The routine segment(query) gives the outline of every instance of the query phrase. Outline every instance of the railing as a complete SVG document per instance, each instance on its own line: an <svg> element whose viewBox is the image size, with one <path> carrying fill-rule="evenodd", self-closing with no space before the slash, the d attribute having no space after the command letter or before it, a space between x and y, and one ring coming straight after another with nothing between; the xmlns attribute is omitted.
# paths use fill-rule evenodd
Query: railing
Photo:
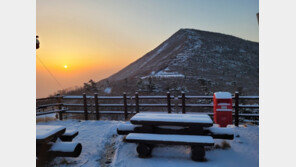
<svg viewBox="0 0 296 167"><path fill-rule="evenodd" d="M59 113L59 119L62 120L63 118L63 114L83 114L85 120L88 120L90 114L95 114L95 119L99 120L101 114L123 114L126 121L129 114L144 112L144 110L139 110L146 108L166 108L167 113L172 113L173 108L177 113L181 108L181 112L185 114L189 108L212 108L214 104L210 103L189 103L193 100L198 100L211 101L213 98L213 96L196 96L186 95L183 91L181 96L171 96L170 92L167 92L166 96L141 96L136 92L134 96L128 96L124 92L122 96L98 96L98 93L91 96L84 94L81 96L70 96L68 95L64 96L58 95L54 97L50 98L37 99L37 105L36 109L39 109L39 112L36 113L37 116L55 113ZM233 114L234 118L235 125L238 126L241 118L253 118L257 121L259 117L259 113L240 113L239 110L244 109L259 109L258 101L257 104L241 104L241 100L259 100L259 96L239 96L239 92L235 92L233 98L234 102L233 106L234 110ZM149 100L150 102L154 100L165 100L165 103L140 103L141 100ZM120 108L123 110L117 111L112 111L100 110L103 108ZM47 101L45 100L49 100L53 103L48 104L44 104L40 103L38 106L38 102ZM105 103L109 100L111 101L118 100L123 101L120 103ZM68 109L72 107L77 108L83 108L83 111L71 110ZM46 107L51 107L53 110L40 112L41 109L48 108ZM82 103L72 102L73 100L82 101ZM206 113L212 116L213 112ZM172 104L172 99L177 103ZM73 103L65 103L67 100ZM104 103L100 103L98 102L104 100ZM55 102L51 101L55 98ZM195 110L190 112L196 112Z"/></svg>

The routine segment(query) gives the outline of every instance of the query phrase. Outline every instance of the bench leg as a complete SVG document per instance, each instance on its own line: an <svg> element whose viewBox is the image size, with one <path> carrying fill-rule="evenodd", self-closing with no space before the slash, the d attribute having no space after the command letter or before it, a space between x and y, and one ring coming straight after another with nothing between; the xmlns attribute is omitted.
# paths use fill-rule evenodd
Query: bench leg
<svg viewBox="0 0 296 167"><path fill-rule="evenodd" d="M200 146L196 145L195 146L191 146L191 159L195 161L204 161L205 159L205 151L204 146Z"/></svg>
<svg viewBox="0 0 296 167"><path fill-rule="evenodd" d="M138 155L140 158L144 158L152 156L151 155L151 154L153 147L151 145L145 144L138 144L137 149Z"/></svg>

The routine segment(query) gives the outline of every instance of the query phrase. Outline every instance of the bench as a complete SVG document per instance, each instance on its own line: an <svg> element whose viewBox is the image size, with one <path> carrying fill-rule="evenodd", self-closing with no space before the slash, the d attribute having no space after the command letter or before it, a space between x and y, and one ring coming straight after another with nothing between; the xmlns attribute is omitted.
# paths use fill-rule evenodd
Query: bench
<svg viewBox="0 0 296 167"><path fill-rule="evenodd" d="M59 137L62 141L72 141L74 137L75 138L79 133L79 132L75 130L66 130L66 132Z"/></svg>
<svg viewBox="0 0 296 167"><path fill-rule="evenodd" d="M55 157L78 157L80 154L82 150L82 145L80 143L74 142L57 142L52 144L50 150L49 148L49 152L50 156Z"/></svg>
<svg viewBox="0 0 296 167"><path fill-rule="evenodd" d="M211 136L215 139L225 139L232 140L234 137L234 132L232 128L223 128L215 126L209 127L204 127L202 132L195 130L197 129L192 129L188 127L179 127L159 126L153 127L152 131L147 130L147 128L139 125L135 125L128 123L122 125L117 128L117 133L120 135L127 135L130 133L146 133L165 134L178 134L197 135L204 135Z"/></svg>
<svg viewBox="0 0 296 167"><path fill-rule="evenodd" d="M157 134L137 133L131 133L126 136L126 142L134 143L138 144L137 148L138 156L142 158L149 157L151 154L153 147L158 144L175 145L187 145L191 146L191 159L196 161L200 161L204 160L205 155L205 151L204 146L212 146L214 145L214 141L212 137L210 136L187 135L163 134Z"/></svg>

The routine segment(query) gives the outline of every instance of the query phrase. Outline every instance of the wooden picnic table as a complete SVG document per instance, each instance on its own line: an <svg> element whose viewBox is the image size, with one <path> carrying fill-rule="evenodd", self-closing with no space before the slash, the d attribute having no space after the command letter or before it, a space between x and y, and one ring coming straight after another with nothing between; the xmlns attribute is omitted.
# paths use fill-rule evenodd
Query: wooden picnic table
<svg viewBox="0 0 296 167"><path fill-rule="evenodd" d="M80 154L82 149L82 145L80 143L76 142L72 142L72 139L78 135L78 131L74 131L66 132L66 127L62 126L52 125L37 125L36 128L36 146L37 164L44 163L46 159L50 159L58 156L61 157L78 157ZM59 137L61 141L56 142ZM68 142L63 142L63 141L67 141Z"/></svg>
<svg viewBox="0 0 296 167"><path fill-rule="evenodd" d="M137 148L138 156L142 158L151 156L151 153L154 146L158 144L177 145L187 145L191 146L191 158L196 161L203 161L205 157L205 146L213 146L214 142L213 137L220 138L233 139L233 133L229 133L227 129L222 129L218 127L213 127L213 122L211 118L206 114L182 114L142 113L138 113L130 119L131 124L129 125L123 126L117 129L118 134L128 134L125 139L126 142L134 143L138 144Z"/></svg>
<svg viewBox="0 0 296 167"><path fill-rule="evenodd" d="M63 126L49 125L37 125L36 128L36 143L39 144L44 143L48 143L48 142L61 136L61 135L65 133L66 129L67 128Z"/></svg>

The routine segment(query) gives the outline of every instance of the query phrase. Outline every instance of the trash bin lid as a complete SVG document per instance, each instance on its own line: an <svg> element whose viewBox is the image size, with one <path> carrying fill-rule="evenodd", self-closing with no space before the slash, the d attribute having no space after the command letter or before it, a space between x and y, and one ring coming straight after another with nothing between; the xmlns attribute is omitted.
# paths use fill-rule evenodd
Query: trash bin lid
<svg viewBox="0 0 296 167"><path fill-rule="evenodd" d="M232 99L232 97L231 93L227 92L215 92L214 94L216 99Z"/></svg>

